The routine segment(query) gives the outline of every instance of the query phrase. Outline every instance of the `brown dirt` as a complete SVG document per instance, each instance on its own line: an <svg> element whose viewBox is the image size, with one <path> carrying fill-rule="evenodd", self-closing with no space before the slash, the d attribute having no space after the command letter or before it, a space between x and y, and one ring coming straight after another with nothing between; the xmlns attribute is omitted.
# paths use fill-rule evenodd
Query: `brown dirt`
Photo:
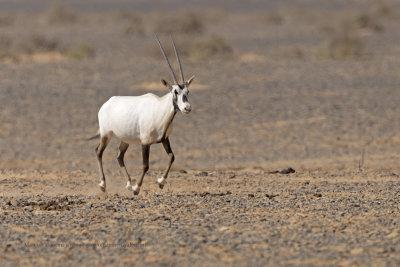
<svg viewBox="0 0 400 267"><path fill-rule="evenodd" d="M59 265L60 260L67 265L74 263L118 265L138 264L177 265L294 265L320 265L327 266L360 265L395 266L400 261L399 198L399 175L390 171L303 171L289 175L254 172L221 171L205 172L190 171L186 173L173 172L164 190L159 190L155 182L160 172L151 172L145 182L139 197L124 189L125 179L119 175L110 180L108 194L100 194L94 180L87 173L80 171L69 173L37 173L17 174L9 172L2 174L0 189L3 193L1 207L2 263Z"/></svg>
<svg viewBox="0 0 400 267"><path fill-rule="evenodd" d="M182 6L198 12L204 27L202 33L191 35L177 32L176 43L186 52L193 43L218 35L233 48L233 57L216 57L210 60L191 61L186 53L181 56L186 77L197 75L189 97L194 109L189 116L178 114L170 141L176 157L167 186L161 191L155 182L168 162L161 145L151 146L150 170L138 197L125 189L125 180L115 159L118 143L114 139L105 152L104 165L108 182L108 193L99 193L97 166L94 150L97 141L85 141L97 131L97 113L100 106L112 95L139 95L150 91L159 95L166 93L158 80L170 77L166 65L154 52L158 49L154 40L152 18L166 12L172 12L181 2L172 0L170 5L145 2L107 1L94 5L95 1L69 1L64 19L58 23L48 23L51 10L46 0L17 5L12 1L0 1L1 18L7 18L0 26L0 34L6 47L0 53L0 263L11 266L25 265L156 265L319 266L400 266L400 155L400 115L399 4L395 1L385 1L390 10L376 5L374 1L300 1L298 6L285 1L248 1L244 4L221 1L217 9L214 2L202 1L194 7L185 2ZM362 56L338 60L317 58L316 52L341 17L350 15L349 8L365 12L379 24L380 32L358 27L354 31L363 43ZM83 43L94 49L94 57L73 60L58 52L38 51L28 55L9 55L4 51L18 52L12 46L39 34L69 48ZM126 155L127 166L134 178L139 174L141 157L138 146L131 146ZM139 34L126 35L126 27L137 21L141 22ZM297 171L286 175L274 172L293 167ZM160 36L168 47L168 36Z"/></svg>

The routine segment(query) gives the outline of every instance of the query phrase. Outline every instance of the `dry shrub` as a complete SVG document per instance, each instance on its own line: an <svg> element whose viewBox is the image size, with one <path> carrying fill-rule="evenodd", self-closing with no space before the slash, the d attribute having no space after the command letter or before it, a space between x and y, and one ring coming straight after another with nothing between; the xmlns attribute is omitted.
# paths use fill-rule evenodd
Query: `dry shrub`
<svg viewBox="0 0 400 267"><path fill-rule="evenodd" d="M381 18L388 19L398 19L400 18L400 14L398 10L398 9L393 6L389 5L389 4L382 0L377 0L379 1L376 1L369 11L371 15L377 16Z"/></svg>
<svg viewBox="0 0 400 267"><path fill-rule="evenodd" d="M34 35L29 38L16 44L15 45L15 52L19 54L32 54L50 52L60 52L64 49L62 45L55 39L50 38L40 35Z"/></svg>
<svg viewBox="0 0 400 267"><path fill-rule="evenodd" d="M218 57L219 58L223 57L224 58L232 58L233 54L233 50L231 46L226 43L222 37L217 36L213 36L209 38L202 41L197 42L192 45L189 50L189 59L196 61L202 61L207 60Z"/></svg>
<svg viewBox="0 0 400 267"><path fill-rule="evenodd" d="M18 40L14 40L4 35L0 35L0 60L6 60L6 59L18 62L18 61L23 60L30 59L37 55L44 54L52 53L57 54L60 58L64 57L74 59L81 59L90 58L95 55L95 51L93 47L87 44L81 44L70 46L65 46L55 39L40 35L35 35L31 36L26 39Z"/></svg>
<svg viewBox="0 0 400 267"><path fill-rule="evenodd" d="M282 18L287 22L308 22L308 23L316 21L319 17L320 13L321 14L322 10L316 9L310 9L309 7L301 5L293 5L295 6L291 6L282 8L278 11Z"/></svg>
<svg viewBox="0 0 400 267"><path fill-rule="evenodd" d="M9 53L10 49L12 46L12 40L7 36L2 34L1 36L0 34L0 59L5 59L3 58L9 57Z"/></svg>
<svg viewBox="0 0 400 267"><path fill-rule="evenodd" d="M180 10L182 11L175 12L171 14L163 12L158 12L155 17L153 29L154 32L162 34L181 34L192 35L202 33L204 29L204 24L200 16L194 12L189 10Z"/></svg>
<svg viewBox="0 0 400 267"><path fill-rule="evenodd" d="M322 17L325 12L319 9L312 9L308 7L300 5L292 5L294 6L283 7L279 9L271 11L261 15L260 18L261 21L266 23L277 24L299 22L303 22L310 23L314 22Z"/></svg>
<svg viewBox="0 0 400 267"><path fill-rule="evenodd" d="M52 24L67 24L74 23L78 21L78 16L77 12L71 9L64 7L59 4L54 4L46 11L45 18L47 23Z"/></svg>
<svg viewBox="0 0 400 267"><path fill-rule="evenodd" d="M383 1L377 1L372 7L366 10L354 9L356 10L346 10L338 15L335 19L340 23L336 25L336 29L349 31L350 30L357 32L364 35L367 34L372 34L381 32L384 30L383 21L386 19L393 19L399 17L399 13L397 11L395 7L390 6Z"/></svg>
<svg viewBox="0 0 400 267"><path fill-rule="evenodd" d="M164 60L163 56L160 49L158 45L155 41L151 40L151 41L144 49L144 53L150 57L155 58L158 60ZM175 43L181 59L186 57L188 56L188 52L191 44L190 40L188 40L184 38L181 38L177 37L179 38L174 38ZM166 37L162 38L160 36L160 40L162 44L166 54L170 60L173 65L174 63L175 54L174 52L171 41L169 37L167 39Z"/></svg>
<svg viewBox="0 0 400 267"><path fill-rule="evenodd" d="M65 50L64 55L69 58L74 59L80 60L88 58L94 57L95 53L95 52L94 48L90 45L85 43L83 43L71 47Z"/></svg>
<svg viewBox="0 0 400 267"><path fill-rule="evenodd" d="M13 24L15 20L15 16L11 14L7 13L1 13L0 16L0 27L2 27L9 26Z"/></svg>
<svg viewBox="0 0 400 267"><path fill-rule="evenodd" d="M324 27L324 31L327 35L327 38L321 43L316 52L316 57L320 59L336 59L359 58L365 55L365 45L362 36L383 32L384 28L381 22L383 16L389 12L385 7L381 6L367 10L346 10L335 15L332 20L334 21L331 26Z"/></svg>
<svg viewBox="0 0 400 267"><path fill-rule="evenodd" d="M380 17L366 11L352 10L343 13L339 19L339 24L337 27L348 30L368 32L371 33L382 32L384 28L380 21Z"/></svg>
<svg viewBox="0 0 400 267"><path fill-rule="evenodd" d="M220 23L224 21L229 17L229 13L226 9L214 7L215 8L209 8L204 10L198 11L200 12L203 19L209 23L214 23L212 24L219 23Z"/></svg>
<svg viewBox="0 0 400 267"><path fill-rule="evenodd" d="M304 59L304 50L297 46L280 46L274 49L273 50L273 54L271 55L273 59L280 60L299 60Z"/></svg>
<svg viewBox="0 0 400 267"><path fill-rule="evenodd" d="M139 23L131 23L126 26L123 31L123 35L131 36L132 35L144 35L145 31L144 32L144 28L141 22Z"/></svg>
<svg viewBox="0 0 400 267"><path fill-rule="evenodd" d="M0 59L4 60L7 59L14 61L18 61L18 60L26 55L32 55L41 53L52 52L62 52L63 48L58 41L44 37L45 36L36 35L32 36L27 39L16 41L4 35L0 35Z"/></svg>
<svg viewBox="0 0 400 267"><path fill-rule="evenodd" d="M112 20L117 22L121 22L125 24L125 26L122 32L125 35L143 35L145 32L143 23L142 18L140 15L133 11L119 11L115 12L112 12L110 16Z"/></svg>
<svg viewBox="0 0 400 267"><path fill-rule="evenodd" d="M126 22L124 21L133 22L137 22L142 20L140 15L135 12L136 11L132 11L118 10L120 11L115 11L111 13L110 17L111 17L113 21L121 21Z"/></svg>
<svg viewBox="0 0 400 267"><path fill-rule="evenodd" d="M128 25L124 27L123 34L126 35L143 35L145 32L141 17L136 16L138 17L131 17L129 20Z"/></svg>
<svg viewBox="0 0 400 267"><path fill-rule="evenodd" d="M270 24L282 24L284 21L285 20L283 16L277 12L268 12L268 13L261 15L261 21Z"/></svg>
<svg viewBox="0 0 400 267"><path fill-rule="evenodd" d="M10 49L8 48L10 48L12 44L12 40L7 35L1 34L0 37L0 51L6 51Z"/></svg>
<svg viewBox="0 0 400 267"><path fill-rule="evenodd" d="M357 34L351 31L341 31L343 32L338 32L329 37L321 43L316 52L316 57L319 59L333 59L338 60L352 58L359 58L365 55L364 50L364 43L361 37Z"/></svg>

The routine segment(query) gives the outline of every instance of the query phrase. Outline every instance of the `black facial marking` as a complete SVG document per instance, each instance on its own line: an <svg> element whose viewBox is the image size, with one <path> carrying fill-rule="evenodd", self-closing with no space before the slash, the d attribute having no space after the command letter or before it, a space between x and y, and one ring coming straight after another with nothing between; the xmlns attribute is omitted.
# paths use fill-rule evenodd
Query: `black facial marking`
<svg viewBox="0 0 400 267"><path fill-rule="evenodd" d="M175 90L175 93L173 95L173 104L175 111L178 110L179 110L179 108L177 104L177 93Z"/></svg>

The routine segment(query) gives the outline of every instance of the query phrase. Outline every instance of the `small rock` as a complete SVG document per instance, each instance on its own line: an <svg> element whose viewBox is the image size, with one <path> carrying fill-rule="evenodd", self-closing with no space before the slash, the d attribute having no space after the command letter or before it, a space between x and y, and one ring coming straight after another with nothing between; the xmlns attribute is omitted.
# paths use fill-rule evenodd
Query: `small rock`
<svg viewBox="0 0 400 267"><path fill-rule="evenodd" d="M118 211L112 206L107 206L106 209L110 211L114 212Z"/></svg>
<svg viewBox="0 0 400 267"><path fill-rule="evenodd" d="M272 198L279 196L279 194L273 194L269 195L271 194L266 194L265 196L270 199L274 199Z"/></svg>
<svg viewBox="0 0 400 267"><path fill-rule="evenodd" d="M198 176L202 176L203 177L208 176L208 172L204 171L201 172L195 175Z"/></svg>
<svg viewBox="0 0 400 267"><path fill-rule="evenodd" d="M215 237L211 237L210 240L212 242L216 242L220 239L218 237L214 236Z"/></svg>
<svg viewBox="0 0 400 267"><path fill-rule="evenodd" d="M280 174L286 174L295 173L295 170L294 169L289 167L290 168L288 168L284 170L280 171Z"/></svg>
<svg viewBox="0 0 400 267"><path fill-rule="evenodd" d="M201 195L199 196L203 197L211 194L208 192L203 192L199 194Z"/></svg>
<svg viewBox="0 0 400 267"><path fill-rule="evenodd" d="M267 172L270 174L286 174L295 173L295 170L293 168L289 167L289 168L279 171L278 170Z"/></svg>
<svg viewBox="0 0 400 267"><path fill-rule="evenodd" d="M187 174L187 171L183 170L178 171L183 174Z"/></svg>

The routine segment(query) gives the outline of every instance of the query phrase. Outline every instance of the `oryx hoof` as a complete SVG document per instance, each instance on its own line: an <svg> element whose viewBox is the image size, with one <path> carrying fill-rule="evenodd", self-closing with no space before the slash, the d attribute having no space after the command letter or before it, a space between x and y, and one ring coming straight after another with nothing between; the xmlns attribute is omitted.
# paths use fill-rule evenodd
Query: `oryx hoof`
<svg viewBox="0 0 400 267"><path fill-rule="evenodd" d="M132 186L130 182L128 180L126 187L126 189L131 190L132 190Z"/></svg>
<svg viewBox="0 0 400 267"><path fill-rule="evenodd" d="M99 185L101 191L104 192L106 191L105 183L103 182L102 181Z"/></svg>
<svg viewBox="0 0 400 267"><path fill-rule="evenodd" d="M163 177L162 177L158 179L157 182L160 189L163 189L166 182L165 178Z"/></svg>
<svg viewBox="0 0 400 267"><path fill-rule="evenodd" d="M134 195L138 195L140 191L140 188L137 184L131 187L132 192L133 190Z"/></svg>

